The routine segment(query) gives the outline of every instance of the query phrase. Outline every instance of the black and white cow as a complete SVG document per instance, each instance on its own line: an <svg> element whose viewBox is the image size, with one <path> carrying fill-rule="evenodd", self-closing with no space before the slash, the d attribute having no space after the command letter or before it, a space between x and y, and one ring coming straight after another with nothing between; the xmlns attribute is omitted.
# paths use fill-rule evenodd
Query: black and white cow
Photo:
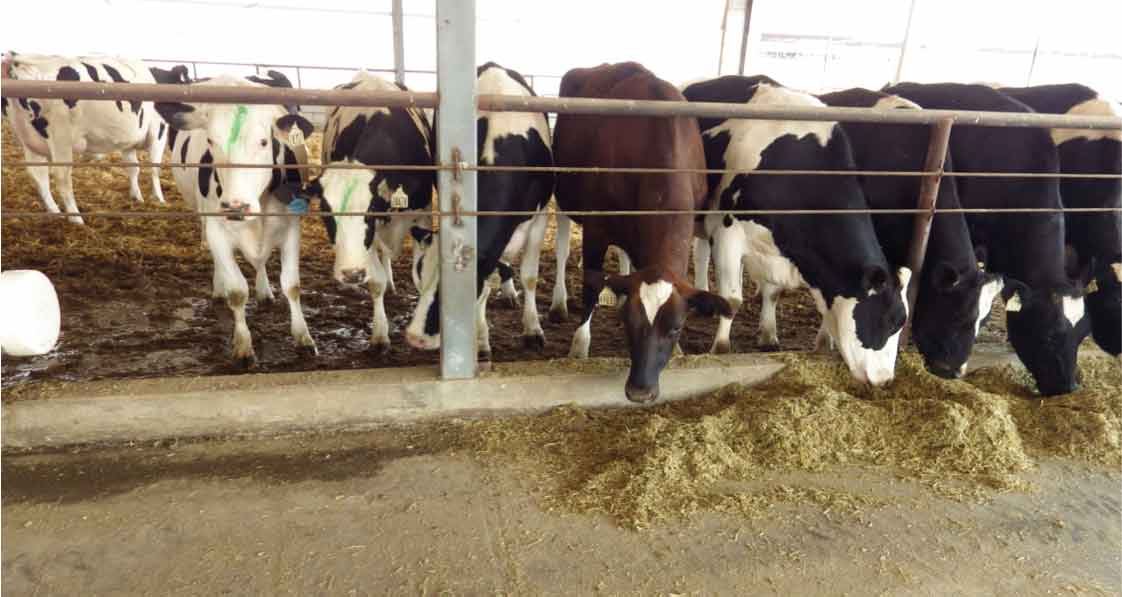
<svg viewBox="0 0 1122 597"><path fill-rule="evenodd" d="M335 252L333 275L336 280L347 285L367 284L373 300L373 319L370 343L374 351L381 352L389 348L389 323L385 313L384 298L391 279L390 261L401 248L404 237L412 227L432 228L429 213L435 186L434 171L348 169L328 168L306 189L310 195L318 197L324 225ZM336 106L329 112L322 149L322 163L346 165L360 164L433 165L434 143L432 129L424 112L416 108L373 108ZM404 88L367 72L359 72L352 81L335 88L382 91L398 91ZM371 213L406 212L413 215L397 217L334 217L330 212L367 212Z"/></svg>
<svg viewBox="0 0 1122 597"><path fill-rule="evenodd" d="M85 154L100 155L120 151L127 162L136 162L138 149L147 150L151 163L161 163L167 138L167 126L153 108L152 102L134 101L49 100L23 98L10 101L6 97L3 101L4 115L8 117L27 161L47 161L70 162ZM29 80L141 83L156 83L148 68L140 61L108 56L60 56L10 53L4 56L4 78ZM73 188L70 166L33 166L28 169L45 209L56 213L60 211L51 190L51 177L67 213L76 214L68 218L73 223L82 224ZM139 167L127 167L131 198L143 202L139 181ZM158 167L151 167L153 193L159 202L164 203Z"/></svg>
<svg viewBox="0 0 1122 597"><path fill-rule="evenodd" d="M486 320L486 304L490 289L486 281L502 260L509 261L518 254L522 255L520 269L523 291L523 339L526 346L544 348L544 336L536 306L536 293L541 246L545 235L548 214L543 211L531 218L523 215L480 217L477 226L478 247L477 256L477 342L481 360L490 360L489 330ZM480 112L477 122L479 164L492 166L525 166L548 167L553 165L550 130L546 116L541 113L499 112ZM478 206L480 210L533 211L544 210L553 192L555 176L551 173L496 171L485 171L478 174ZM420 297L406 335L408 342L416 348L433 349L439 347L439 282L440 257L437 239L432 238L418 266ZM534 92L519 73L491 62L477 68L477 88L479 93L535 96Z"/></svg>
<svg viewBox="0 0 1122 597"><path fill-rule="evenodd" d="M953 378L964 373L976 336L1004 282L1001 276L979 269L963 213L940 213L933 218L924 268L917 279L918 293L912 319L912 335L929 371L942 377ZM859 169L871 171L918 171L923 169L930 136L928 127L896 124L843 123ZM864 176L859 178L867 202L872 209L910 209L916 206L922 179L910 176ZM907 266L913 231L913 214L875 214L872 220L888 262L895 267ZM870 108L881 110L920 109L916 104L900 97L858 88L817 96L828 106ZM936 203L937 209L956 209L961 207L954 179L946 178L940 185ZM953 171L953 161L948 157L944 169Z"/></svg>
<svg viewBox="0 0 1122 597"><path fill-rule="evenodd" d="M274 248L281 247L281 287L290 307L292 335L298 347L315 354L316 347L303 316L300 300L299 256L300 252L300 221L293 217L261 217L257 214L286 212L292 188L299 188L300 176L295 170L214 168L205 167L172 167L179 192L201 212L228 212L227 217L204 217L205 237L214 262L213 296L224 297L234 316L233 357L240 365L253 365L255 354L245 316L249 288L235 257L239 251L256 270L255 293L259 302L273 300L265 265ZM159 101L154 107L177 132L172 150L171 163L239 163L269 165L298 164L297 153L305 155L304 138L312 133L311 122L279 105L189 104ZM242 78L222 76L193 84L249 87L262 85Z"/></svg>
<svg viewBox="0 0 1122 597"><path fill-rule="evenodd" d="M1019 357L1035 379L1040 393L1047 396L1072 392L1077 386L1077 347L1089 332L1090 324L1085 315L1083 282L1070 279L1065 267L1065 234L1063 214L1055 212L971 213L967 215L972 241L984 259L987 270L1007 276L1003 293L1006 305L1008 337ZM959 126L951 131L950 150L957 172L1058 173L1059 157L1048 131L1032 128ZM955 180L963 207L995 209L1026 208L1060 209L1062 205L1059 182L1054 178L1002 178L957 176ZM910 99L925 108L1014 112L1031 112L1026 105L984 85L903 83L881 90Z"/></svg>
<svg viewBox="0 0 1122 597"><path fill-rule="evenodd" d="M1085 300L1094 340L1105 351L1115 356L1122 354L1122 213L1117 211L1106 213L1065 213L1066 241L1075 254L1081 268L1092 268L1097 288L1086 295ZM1102 130L1053 129L1050 134L1058 149L1061 173L1122 173L1122 130ZM1037 112L1061 114L1111 116L1122 116L1119 105L1100 96L1095 90L1079 84L1064 84L1016 88L1001 88L1000 91L1026 104ZM1122 179L1096 179L1062 178L1060 184L1060 191L1065 206L1071 208L1122 208Z"/></svg>
<svg viewBox="0 0 1122 597"><path fill-rule="evenodd" d="M743 300L742 273L745 268L763 292L760 339L765 348L778 346L774 304L781 290L808 286L823 320L819 339L833 339L853 375L860 381L880 385L893 380L898 340L907 312L904 294L912 272L906 267L892 268L884 255L868 213L839 215L773 215L732 217L714 214L705 218L705 233L713 239L719 293L737 308ZM854 156L845 133L836 122L769 121L701 118L700 122L708 168L748 170L855 170ZM710 197L723 209L812 209L857 210L869 208L856 176L841 175L813 176L725 174L710 174ZM782 87L765 77L727 76L686 86L683 93L689 101L746 103L755 106L823 106L815 97ZM718 352L728 350L731 318L722 318L713 349Z"/></svg>

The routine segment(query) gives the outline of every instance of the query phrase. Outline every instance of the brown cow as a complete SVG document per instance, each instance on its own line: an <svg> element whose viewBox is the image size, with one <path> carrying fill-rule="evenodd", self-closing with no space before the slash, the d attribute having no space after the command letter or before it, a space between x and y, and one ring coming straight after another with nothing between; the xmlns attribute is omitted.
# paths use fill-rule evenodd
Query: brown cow
<svg viewBox="0 0 1122 597"><path fill-rule="evenodd" d="M659 397L658 380L676 345L688 311L731 316L730 304L720 296L694 288L686 279L694 223L691 215L573 217L583 225L583 317L572 343L570 357L587 358L591 337L590 320L605 286L627 298L619 308L632 360L626 387L627 399L646 403ZM698 125L695 118L580 115L561 114L557 117L554 140L555 159L558 166L677 168L704 169L705 161ZM561 211L614 210L687 210L703 208L707 189L705 175L698 173L637 174L631 173L559 173L556 194ZM635 62L571 70L561 79L560 96L619 99L685 101L680 91ZM604 255L610 244L624 250L636 269L628 276L604 275Z"/></svg>

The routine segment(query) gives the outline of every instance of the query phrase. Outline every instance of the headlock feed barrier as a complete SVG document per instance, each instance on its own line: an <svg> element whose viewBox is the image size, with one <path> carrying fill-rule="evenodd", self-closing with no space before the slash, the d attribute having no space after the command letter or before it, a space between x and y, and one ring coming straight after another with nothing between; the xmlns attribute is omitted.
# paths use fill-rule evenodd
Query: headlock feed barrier
<svg viewBox="0 0 1122 597"><path fill-rule="evenodd" d="M420 170L437 170L439 207L432 215L440 218L441 374L446 379L470 378L476 374L475 259L476 236L476 217L515 214L533 216L536 212L486 211L477 210L476 173L483 171L514 171L663 173L676 170L659 168L535 167L480 166L477 162L476 110L641 116L730 118L932 125L924 171L859 171L697 169L680 171L757 175L807 175L923 176L916 208L892 210L785 210L631 211L569 212L581 216L649 216L653 213L717 213L735 215L829 215L863 213L914 213L914 238L909 254L909 268L921 272L934 213L1118 212L1119 208L1086 208L936 209L935 200L943 176L1081 178L1118 179L1117 173L943 172L943 168L952 126L1029 127L1122 131L1122 117L941 110L877 110L870 108L759 106L724 103L480 95L476 94L475 0L437 0L438 92L336 90L15 80L4 79L2 96L12 98L166 101L201 103L294 104L311 106L408 107L435 109L440 113L436 131L438 152L435 165L375 165L356 164L283 166L287 168L320 168ZM272 168L280 166L232 163L182 164L62 162L8 162L8 166L126 167L139 166L236 168ZM223 212L100 212L82 213L86 217L226 217ZM65 217L66 213L6 212L2 218ZM259 214L280 217L320 217L315 212ZM908 289L909 313L913 312L918 275ZM332 212L333 217L368 216L367 212ZM385 217L416 216L391 212Z"/></svg>

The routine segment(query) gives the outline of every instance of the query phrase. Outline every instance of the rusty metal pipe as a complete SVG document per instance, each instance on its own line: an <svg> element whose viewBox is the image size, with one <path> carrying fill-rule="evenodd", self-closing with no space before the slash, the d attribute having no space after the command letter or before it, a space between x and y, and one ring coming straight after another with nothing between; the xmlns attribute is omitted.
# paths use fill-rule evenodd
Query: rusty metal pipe
<svg viewBox="0 0 1122 597"><path fill-rule="evenodd" d="M923 171L934 173L921 179L920 191L917 206L920 211L916 213L913 223L913 234L908 256L908 266L913 272L907 291L908 319L900 336L899 345L900 351L906 346L910 336L910 329L927 250L933 219L936 212L936 203L948 149L951 131L954 121L949 117L936 122L931 128L929 145Z"/></svg>

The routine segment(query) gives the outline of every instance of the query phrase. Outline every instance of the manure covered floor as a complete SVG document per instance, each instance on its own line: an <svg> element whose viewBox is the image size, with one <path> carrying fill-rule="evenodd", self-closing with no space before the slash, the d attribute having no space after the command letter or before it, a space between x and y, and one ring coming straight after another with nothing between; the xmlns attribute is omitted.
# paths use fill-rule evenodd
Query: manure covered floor
<svg viewBox="0 0 1122 597"><path fill-rule="evenodd" d="M979 503L936 496L885 471L832 467L816 473L774 472L759 481L770 486L796 484L878 496L886 506L835 509L810 502L780 502L765 515L748 520L732 514L709 513L640 531L624 529L599 516L543 509L534 482L507 468L481 463L462 453L420 443L408 433L387 431L356 436L153 446L35 456L4 456L2 588L10 595L496 595L1116 595L1121 591L1119 475L1051 459L1027 476L1036 490L995 495Z"/></svg>

